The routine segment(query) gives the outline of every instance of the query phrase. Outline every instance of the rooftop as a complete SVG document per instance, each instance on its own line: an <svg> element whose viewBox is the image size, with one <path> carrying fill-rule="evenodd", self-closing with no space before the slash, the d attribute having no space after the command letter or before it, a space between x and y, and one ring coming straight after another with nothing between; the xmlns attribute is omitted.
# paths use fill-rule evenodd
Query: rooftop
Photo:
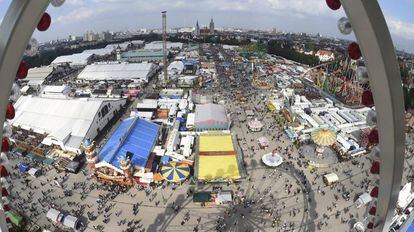
<svg viewBox="0 0 414 232"><path fill-rule="evenodd" d="M111 63L97 63L90 65L86 66L82 72L78 75L78 79L91 80L121 80L142 79L147 81L149 74L155 69L155 65L152 63L120 63L115 62Z"/></svg>
<svg viewBox="0 0 414 232"><path fill-rule="evenodd" d="M144 168L156 142L160 126L152 122L137 118L129 118L131 119L124 120L108 140L99 152L98 157L99 161L108 163L120 169L119 159L125 160L127 151L128 152L132 153L131 163L135 166L142 167Z"/></svg>
<svg viewBox="0 0 414 232"><path fill-rule="evenodd" d="M231 135L201 135L199 138L200 142L199 143L199 151L200 153L205 152L229 152L234 151L234 148Z"/></svg>

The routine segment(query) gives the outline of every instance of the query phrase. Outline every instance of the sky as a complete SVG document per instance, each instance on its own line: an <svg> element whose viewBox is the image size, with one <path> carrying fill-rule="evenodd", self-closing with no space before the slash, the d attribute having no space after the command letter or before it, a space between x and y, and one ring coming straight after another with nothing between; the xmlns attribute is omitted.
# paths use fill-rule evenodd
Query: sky
<svg viewBox="0 0 414 232"><path fill-rule="evenodd" d="M107 30L116 31L133 30L143 28L161 28L161 11L167 10L167 27L193 27L198 19L200 25L207 25L212 17L217 27L234 27L255 29L268 29L275 28L280 31L293 32L319 33L325 36L330 36L354 39L353 35L342 36L337 29L337 20L345 15L344 10L332 11L326 5L325 0L197 0L67 0L62 7L56 8L50 5L47 11L52 17L52 24L49 30L45 32L35 32L34 37L42 42L59 38L66 38L70 35L81 35L89 30L96 32ZM405 50L414 53L414 13L414 0L379 0L396 47L401 50ZM11 0L0 0L0 20L3 18Z"/></svg>

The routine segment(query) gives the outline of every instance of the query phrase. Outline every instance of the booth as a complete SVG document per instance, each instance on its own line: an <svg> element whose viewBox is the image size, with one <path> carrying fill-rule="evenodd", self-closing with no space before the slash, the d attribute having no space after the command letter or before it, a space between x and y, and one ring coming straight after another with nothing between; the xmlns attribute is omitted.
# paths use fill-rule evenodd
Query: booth
<svg viewBox="0 0 414 232"><path fill-rule="evenodd" d="M51 208L47 213L46 217L50 220L55 223L61 223L63 218L64 218L64 215L59 211L55 209Z"/></svg>
<svg viewBox="0 0 414 232"><path fill-rule="evenodd" d="M265 137L261 137L257 139L257 141L259 145L260 148L263 149L267 148L269 145L269 140Z"/></svg>
<svg viewBox="0 0 414 232"><path fill-rule="evenodd" d="M19 171L22 172L27 172L29 168L28 165L23 164L19 164Z"/></svg>
<svg viewBox="0 0 414 232"><path fill-rule="evenodd" d="M197 192L193 194L193 203L198 204L202 206L209 205L211 205L212 195L211 197L211 192Z"/></svg>
<svg viewBox="0 0 414 232"><path fill-rule="evenodd" d="M65 216L63 220L63 225L65 225L65 226L76 230L77 229L79 228L79 219L76 217L69 215L67 216Z"/></svg>
<svg viewBox="0 0 414 232"><path fill-rule="evenodd" d="M34 168L30 168L32 169L29 169L28 173L33 177L39 177L41 174L41 170Z"/></svg>
<svg viewBox="0 0 414 232"><path fill-rule="evenodd" d="M372 197L367 193L363 193L363 194L359 196L357 200L356 199L355 204L356 208L359 208L367 204L372 201Z"/></svg>
<svg viewBox="0 0 414 232"><path fill-rule="evenodd" d="M6 216L9 218L10 218L11 223L15 226L17 227L21 227L22 226L23 218L23 217L19 215L19 214L12 210L5 212Z"/></svg>
<svg viewBox="0 0 414 232"><path fill-rule="evenodd" d="M325 175L324 174L323 179L324 183L328 186L334 184L339 180L338 176L334 173L330 173Z"/></svg>
<svg viewBox="0 0 414 232"><path fill-rule="evenodd" d="M216 205L228 204L233 202L232 195L232 191L220 191L219 193L215 194L213 194L213 196L215 200Z"/></svg>

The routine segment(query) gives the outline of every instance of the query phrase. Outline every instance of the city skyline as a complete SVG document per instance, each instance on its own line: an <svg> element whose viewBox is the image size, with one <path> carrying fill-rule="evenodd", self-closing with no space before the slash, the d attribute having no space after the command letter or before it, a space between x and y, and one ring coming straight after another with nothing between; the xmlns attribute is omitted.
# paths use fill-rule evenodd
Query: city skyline
<svg viewBox="0 0 414 232"><path fill-rule="evenodd" d="M161 28L161 22L160 11L168 10L167 28L184 27L194 27L197 20L203 25L207 25L211 18L215 19L217 28L227 27L265 29L277 28L279 31L312 33L313 34L319 33L325 36L353 39L353 35L347 36L341 35L337 29L337 20L346 14L342 9L334 12L327 9L323 0L296 1L285 5L282 0L268 0L264 1L250 0L238 0L224 1L200 0L196 1L182 0L171 2L163 0L148 1L144 0L123 0L119 1L109 0L67 0L62 7L57 8L50 6L47 11L52 15L52 24L50 30L46 33L35 32L33 36L42 42L65 38L72 34L79 35L91 30L96 31L121 31L134 30L142 28ZM414 0L399 0L397 5L383 0L379 0L381 5L396 46L399 49L414 52L414 18L408 9L414 8ZM0 0L0 19L1 21L11 0Z"/></svg>

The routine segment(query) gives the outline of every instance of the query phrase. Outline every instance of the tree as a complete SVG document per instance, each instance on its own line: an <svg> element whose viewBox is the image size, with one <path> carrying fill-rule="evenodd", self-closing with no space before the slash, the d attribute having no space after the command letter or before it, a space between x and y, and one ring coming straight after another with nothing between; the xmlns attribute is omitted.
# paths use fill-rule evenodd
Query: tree
<svg viewBox="0 0 414 232"><path fill-rule="evenodd" d="M404 102L405 108L406 110L410 108L410 98L408 89L405 85L403 88Z"/></svg>
<svg viewBox="0 0 414 232"><path fill-rule="evenodd" d="M268 53L276 55L304 64L311 66L315 66L319 63L319 59L317 57L310 55L308 55L298 52L292 48L292 45L288 42L284 42L273 40L268 43Z"/></svg>
<svg viewBox="0 0 414 232"><path fill-rule="evenodd" d="M409 93L408 95L409 97L408 103L409 102L408 108L413 109L414 107L414 88L412 88L408 91Z"/></svg>

